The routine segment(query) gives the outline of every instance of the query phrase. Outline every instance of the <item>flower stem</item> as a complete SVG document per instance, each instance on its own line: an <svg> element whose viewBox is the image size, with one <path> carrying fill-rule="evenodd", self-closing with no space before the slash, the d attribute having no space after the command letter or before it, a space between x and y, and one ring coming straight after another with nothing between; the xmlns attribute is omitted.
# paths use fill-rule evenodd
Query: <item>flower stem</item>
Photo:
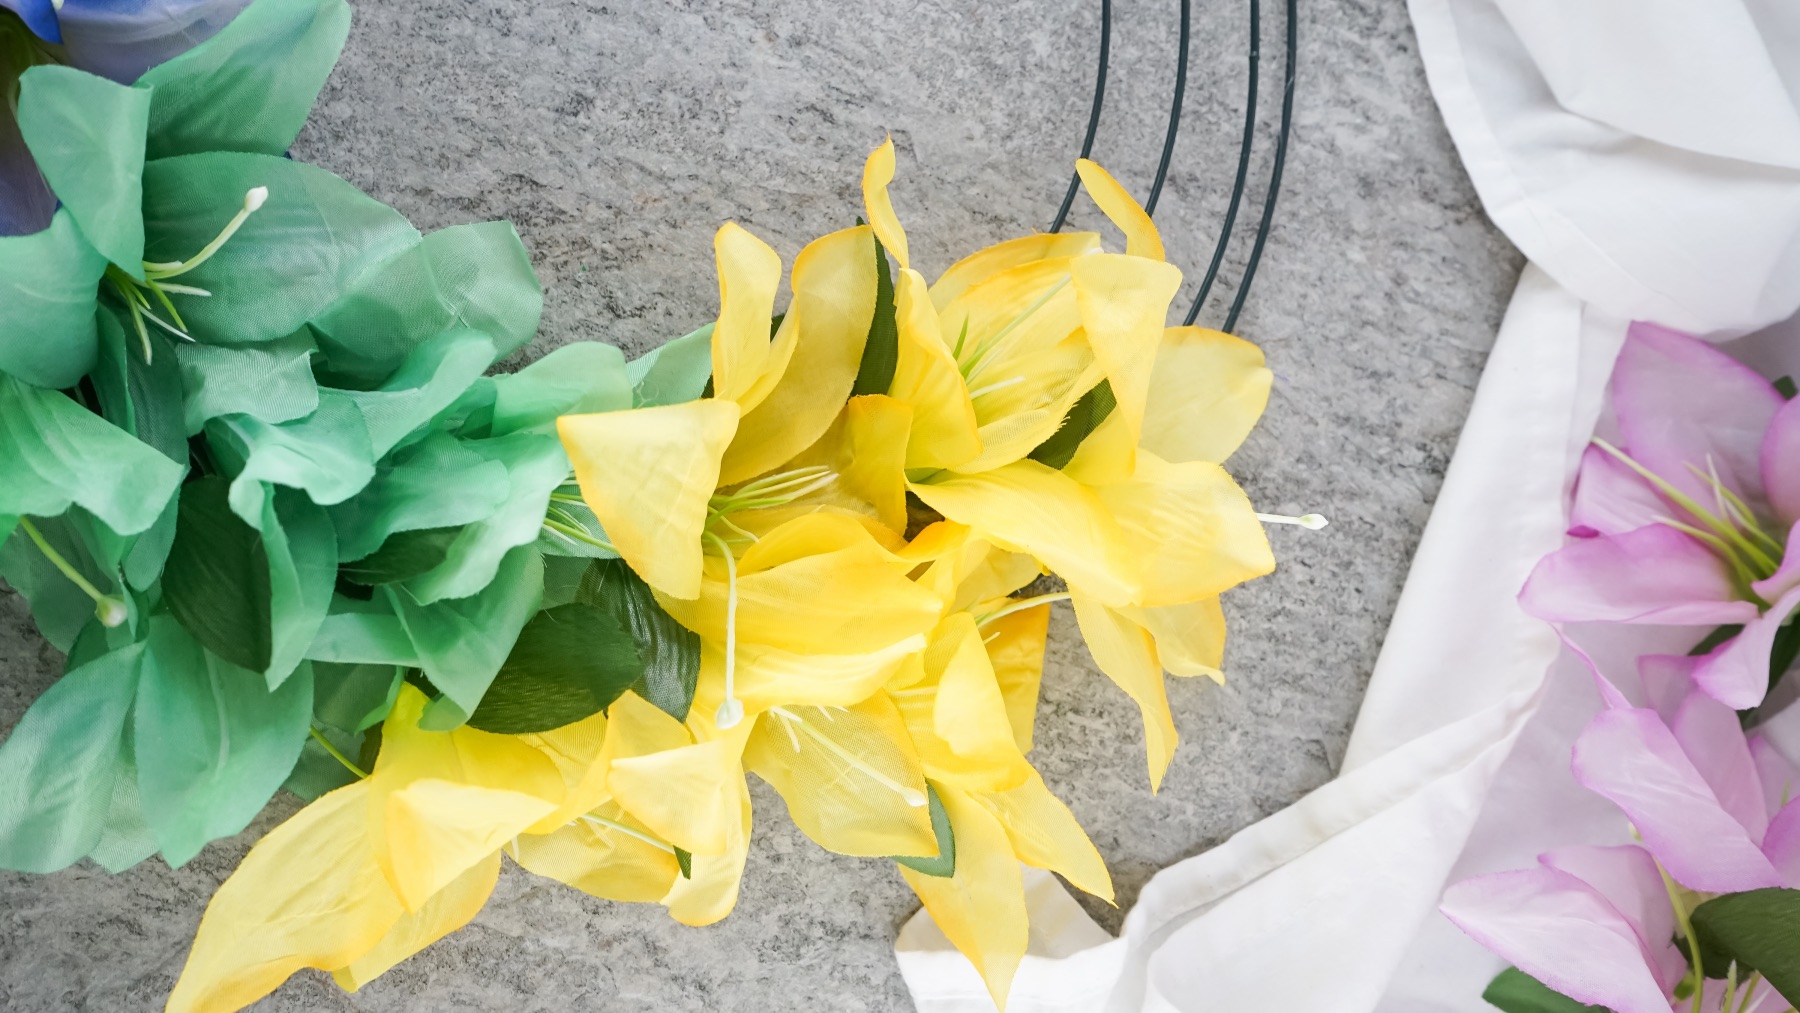
<svg viewBox="0 0 1800 1013"><path fill-rule="evenodd" d="M1697 937L1693 929L1689 915L1677 892L1673 879L1658 860L1656 865L1679 925L1688 943L1687 949L1691 959L1694 988L1693 1013L1700 1013L1705 979L1703 962Z"/></svg>
<svg viewBox="0 0 1800 1013"><path fill-rule="evenodd" d="M348 770L360 779L367 779L369 775L350 760L327 739L323 735L316 726L309 726L309 734L326 752Z"/></svg>
<svg viewBox="0 0 1800 1013"><path fill-rule="evenodd" d="M618 554L617 548L609 542L578 529L546 519L541 525L563 536Z"/></svg>

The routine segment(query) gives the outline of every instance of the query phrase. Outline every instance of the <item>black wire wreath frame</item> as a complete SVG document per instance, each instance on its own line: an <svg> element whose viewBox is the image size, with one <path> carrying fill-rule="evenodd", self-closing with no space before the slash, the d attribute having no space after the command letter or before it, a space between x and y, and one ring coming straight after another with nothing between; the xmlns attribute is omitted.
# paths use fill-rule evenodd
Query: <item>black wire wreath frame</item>
<svg viewBox="0 0 1800 1013"><path fill-rule="evenodd" d="M1252 286L1269 235L1280 190L1291 128L1296 76L1298 0L1285 0L1285 66L1283 96L1275 149L1262 213L1238 288L1221 330L1233 332ZM1194 324L1216 280L1235 228L1246 185L1256 123L1261 39L1260 0L1249 0L1249 42L1244 122L1234 183L1211 261L1183 323ZM1156 173L1144 208L1153 217L1171 164L1184 105L1191 35L1191 0L1180 0L1180 20L1176 77L1165 139ZM1110 53L1112 0L1101 0L1101 29L1093 99L1086 133L1079 157L1090 158L1103 110ZM1061 231L1080 185L1079 175L1074 175L1049 232Z"/></svg>

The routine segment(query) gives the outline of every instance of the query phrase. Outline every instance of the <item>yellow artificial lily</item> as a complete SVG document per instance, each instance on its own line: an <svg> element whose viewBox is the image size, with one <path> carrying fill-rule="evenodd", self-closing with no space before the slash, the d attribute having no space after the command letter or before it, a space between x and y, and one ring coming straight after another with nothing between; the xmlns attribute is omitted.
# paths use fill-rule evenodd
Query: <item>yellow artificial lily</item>
<svg viewBox="0 0 1800 1013"><path fill-rule="evenodd" d="M908 490L934 510L1001 548L1028 554L1066 581L1096 663L1141 706L1151 784L1157 788L1173 754L1176 738L1161 673L1219 677L1224 629L1217 595L1274 567L1258 514L1220 464L1241 443L1266 405L1271 377L1257 348L1233 336L1193 327L1163 326L1181 272L1164 261L1161 240L1150 218L1101 167L1083 159L1077 169L1098 206L1126 235L1126 253L1104 253L1095 234L1034 235L1002 243L962 259L930 286L908 263L906 240L886 190L895 170L891 140L870 155L862 181L867 214L876 235L901 264L895 292L900 361L890 394L913 409L907 454ZM1083 396L1110 411L1059 468L1033 458Z"/></svg>
<svg viewBox="0 0 1800 1013"><path fill-rule="evenodd" d="M561 417L557 426L584 498L623 559L654 588L679 599L699 594L707 525L715 492L762 476L814 445L839 416L854 384L874 308L876 281L872 232L864 225L824 236L805 247L792 266L792 301L772 340L769 333L782 264L772 249L736 224L726 224L714 237L722 304L712 333L713 397L681 404ZM776 492L791 493L798 485L779 479L764 483Z"/></svg>

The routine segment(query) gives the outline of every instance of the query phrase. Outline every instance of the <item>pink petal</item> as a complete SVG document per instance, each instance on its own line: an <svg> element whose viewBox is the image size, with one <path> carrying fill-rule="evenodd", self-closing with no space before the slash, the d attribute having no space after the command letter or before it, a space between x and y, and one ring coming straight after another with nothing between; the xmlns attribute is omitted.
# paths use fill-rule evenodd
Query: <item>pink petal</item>
<svg viewBox="0 0 1800 1013"><path fill-rule="evenodd" d="M1763 844L1763 850L1768 859L1779 871L1788 888L1800 888L1800 800L1794 800L1781 809L1770 822Z"/></svg>
<svg viewBox="0 0 1800 1013"><path fill-rule="evenodd" d="M1548 867L1488 875L1458 883L1446 890L1441 908L1446 917L1474 940L1545 984L1581 1002L1605 1006L1622 1013L1670 1013L1669 1000L1647 961L1636 932L1623 915L1593 889L1572 875Z"/></svg>
<svg viewBox="0 0 1800 1013"><path fill-rule="evenodd" d="M1645 952L1660 958L1652 963L1665 989L1672 989L1686 967L1685 960L1672 942L1676 919L1660 874L1651 855L1638 845L1616 846L1575 846L1558 849L1539 856L1540 865L1575 876L1596 891L1626 919L1636 934ZM1662 977L1660 964L1671 967L1680 964L1673 977ZM1674 951L1672 959L1665 951Z"/></svg>
<svg viewBox="0 0 1800 1013"><path fill-rule="evenodd" d="M1726 811L1665 724L1650 710L1609 710L1589 722L1574 746L1572 767L1577 781L1620 807L1635 826L1646 847L1676 880L1692 889L1707 892L1733 892L1781 885L1782 879L1741 825Z"/></svg>
<svg viewBox="0 0 1800 1013"><path fill-rule="evenodd" d="M1692 692L1666 723L1674 737L1725 810L1743 827L1751 840L1760 840L1767 829L1770 812L1763 797L1762 786L1736 711L1701 692Z"/></svg>
<svg viewBox="0 0 1800 1013"><path fill-rule="evenodd" d="M1553 622L1589 621L1683 625L1711 625L1748 622L1758 614L1755 605L1739 599L1725 564L1700 542L1665 525L1653 524L1625 533L1574 541L1538 562L1520 595L1520 605L1528 614Z"/></svg>
<svg viewBox="0 0 1800 1013"><path fill-rule="evenodd" d="M1570 532L1580 537L1590 537L1594 534L1618 534L1653 523L1657 516L1673 516L1673 509L1648 482L1613 455L1595 446L1589 446L1583 453L1571 506Z"/></svg>
<svg viewBox="0 0 1800 1013"><path fill-rule="evenodd" d="M1709 462L1726 485L1755 508L1765 503L1760 456L1764 435L1784 400L1768 381L1745 365L1697 338L1651 324L1633 322L1614 369L1610 389L1625 448L1638 462L1703 504L1714 501L1711 486L1688 469L1690 463L1705 473Z"/></svg>
<svg viewBox="0 0 1800 1013"><path fill-rule="evenodd" d="M1605 706L1610 709L1631 709L1634 705L1617 684L1604 674L1599 665L1589 653L1559 627L1556 631L1565 649L1577 656L1587 667L1594 680Z"/></svg>
<svg viewBox="0 0 1800 1013"><path fill-rule="evenodd" d="M1800 398L1786 403L1775 414L1764 436L1759 453L1759 468L1769 502L1778 519L1789 522L1800 520Z"/></svg>
<svg viewBox="0 0 1800 1013"><path fill-rule="evenodd" d="M1697 656L1659 655L1641 655L1637 660L1639 677L1645 691L1646 706L1654 710L1667 724L1695 688L1692 678L1692 672L1701 659Z"/></svg>
<svg viewBox="0 0 1800 1013"><path fill-rule="evenodd" d="M1789 549L1783 555L1778 569L1770 577L1752 583L1751 588L1766 601L1773 601L1792 588L1800 585L1800 536L1800 522L1796 522L1788 532L1785 544Z"/></svg>
<svg viewBox="0 0 1800 1013"><path fill-rule="evenodd" d="M1750 740L1749 747L1764 797L1765 810L1772 814L1783 808L1789 799L1800 798L1800 771L1766 736L1758 735Z"/></svg>
<svg viewBox="0 0 1800 1013"><path fill-rule="evenodd" d="M1784 621L1800 603L1800 586L1788 591L1766 612L1745 624L1743 631L1701 659L1693 674L1694 680L1705 692L1733 709L1744 710L1760 704L1768 689L1770 661L1774 639Z"/></svg>

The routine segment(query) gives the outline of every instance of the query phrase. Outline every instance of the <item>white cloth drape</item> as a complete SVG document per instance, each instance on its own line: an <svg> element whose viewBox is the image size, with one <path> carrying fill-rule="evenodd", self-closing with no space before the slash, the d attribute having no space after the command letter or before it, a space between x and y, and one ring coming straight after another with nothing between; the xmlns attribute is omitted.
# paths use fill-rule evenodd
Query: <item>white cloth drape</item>
<svg viewBox="0 0 1800 1013"><path fill-rule="evenodd" d="M1794 315L1800 295L1800 4L1776 0L1409 0L1431 87L1489 215L1532 262L1519 282L1388 634L1339 777L1288 809L1155 876L1113 940L1046 874L1031 879L1033 939L1008 1003L1012 1012L1483 1010L1479 992L1500 965L1435 914L1438 895L1452 878L1523 864L1552 845L1618 838L1618 816L1571 781L1568 744L1596 706L1586 674L1559 661L1556 634L1518 611L1514 595L1537 558L1561 545L1572 472L1602 410L1603 389L1629 320L1644 319L1723 339L1756 331ZM976 973L921 911L904 927L896 947L901 967L921 1013L992 1010ZM1743 343L1769 355L1770 339Z"/></svg>

